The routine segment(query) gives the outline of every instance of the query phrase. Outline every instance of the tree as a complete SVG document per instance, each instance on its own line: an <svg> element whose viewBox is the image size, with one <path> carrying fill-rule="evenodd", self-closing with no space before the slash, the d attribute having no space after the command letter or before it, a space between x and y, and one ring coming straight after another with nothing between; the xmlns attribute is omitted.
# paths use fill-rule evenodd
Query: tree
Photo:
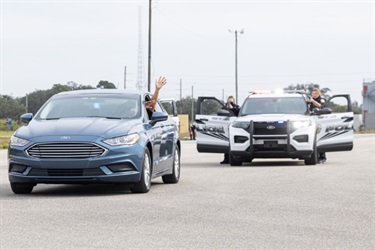
<svg viewBox="0 0 375 250"><path fill-rule="evenodd" d="M182 98L182 99L176 102L177 109L179 114L188 114L189 116L189 120L192 121L194 120L196 112L196 106L197 102L196 99L189 97L185 97L187 98ZM193 118L192 115L192 101L193 103Z"/></svg>
<svg viewBox="0 0 375 250"><path fill-rule="evenodd" d="M221 106L216 100L209 99L207 99L203 101L201 107L202 105L202 108L201 113L203 114L212 115L216 115L218 111L218 110L222 108L222 104Z"/></svg>
<svg viewBox="0 0 375 250"><path fill-rule="evenodd" d="M321 93L323 98L327 100L328 98L329 100L329 94L327 93L332 91L328 88L320 88L319 84L310 83L308 84L292 84L285 88L283 89L286 90L297 90L305 92L311 95L312 92L314 88L318 88L319 89Z"/></svg>
<svg viewBox="0 0 375 250"><path fill-rule="evenodd" d="M112 83L107 81L101 80L96 87L99 88L112 89L116 89L116 86Z"/></svg>
<svg viewBox="0 0 375 250"><path fill-rule="evenodd" d="M0 108L1 106L0 113L0 119L12 118L14 120L19 120L20 116L24 113L25 113L25 106L16 99L10 96L4 95L0 97Z"/></svg>
<svg viewBox="0 0 375 250"><path fill-rule="evenodd" d="M79 84L73 81L69 81L66 86L70 87L69 88L69 90L76 90L89 89L93 89L95 88L90 85L85 85Z"/></svg>
<svg viewBox="0 0 375 250"><path fill-rule="evenodd" d="M286 90L299 90L307 93L311 95L312 92L314 88L318 88L319 89L321 93L323 98L327 101L329 100L330 96L327 92L331 92L331 88L322 88L317 84L309 83L311 84L292 84L285 88L283 89ZM331 102L327 102L326 105L324 106L331 108L333 113L334 112L345 112L347 109L347 105L341 105ZM353 102L352 105L352 109L354 114L361 114L363 110L359 107L357 102Z"/></svg>

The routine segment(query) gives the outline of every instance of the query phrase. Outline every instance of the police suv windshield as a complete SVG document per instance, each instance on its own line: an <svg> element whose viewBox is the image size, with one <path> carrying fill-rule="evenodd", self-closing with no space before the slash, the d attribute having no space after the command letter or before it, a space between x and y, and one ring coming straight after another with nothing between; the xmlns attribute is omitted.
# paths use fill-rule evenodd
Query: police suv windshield
<svg viewBox="0 0 375 250"><path fill-rule="evenodd" d="M307 105L305 99L301 97L252 97L246 99L240 111L239 115L242 116L246 115L263 114L306 114L307 110Z"/></svg>

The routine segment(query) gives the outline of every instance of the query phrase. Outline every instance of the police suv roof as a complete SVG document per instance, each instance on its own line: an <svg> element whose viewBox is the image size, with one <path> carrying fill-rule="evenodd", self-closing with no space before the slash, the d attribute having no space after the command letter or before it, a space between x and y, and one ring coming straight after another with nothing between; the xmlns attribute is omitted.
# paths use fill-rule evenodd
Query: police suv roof
<svg viewBox="0 0 375 250"><path fill-rule="evenodd" d="M303 95L298 93L269 93L261 94L263 93L257 94L259 93L255 93L250 95L249 94L248 98L273 98L278 97L276 98L285 97L303 97Z"/></svg>

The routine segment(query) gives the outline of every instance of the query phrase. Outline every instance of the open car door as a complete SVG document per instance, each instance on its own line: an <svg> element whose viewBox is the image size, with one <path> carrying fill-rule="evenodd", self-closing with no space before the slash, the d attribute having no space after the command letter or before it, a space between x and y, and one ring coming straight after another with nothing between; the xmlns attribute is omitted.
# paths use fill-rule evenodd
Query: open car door
<svg viewBox="0 0 375 250"><path fill-rule="evenodd" d="M317 140L317 148L318 152L348 151L352 150L353 146L353 130L354 116L352 110L350 95L337 95L333 96L326 102L325 107L332 109L332 113L323 115L313 116L318 127Z"/></svg>
<svg viewBox="0 0 375 250"><path fill-rule="evenodd" d="M159 101L165 110L169 115L174 122L176 123L178 131L180 131L180 124L177 109L176 102L175 100L170 98L171 99L159 99Z"/></svg>
<svg viewBox="0 0 375 250"><path fill-rule="evenodd" d="M197 111L195 119L196 125L196 136L197 148L198 152L221 153L228 153L230 149L229 144L229 125L237 118L230 110L223 109L224 103L216 98L214 97L198 97L197 104Z"/></svg>

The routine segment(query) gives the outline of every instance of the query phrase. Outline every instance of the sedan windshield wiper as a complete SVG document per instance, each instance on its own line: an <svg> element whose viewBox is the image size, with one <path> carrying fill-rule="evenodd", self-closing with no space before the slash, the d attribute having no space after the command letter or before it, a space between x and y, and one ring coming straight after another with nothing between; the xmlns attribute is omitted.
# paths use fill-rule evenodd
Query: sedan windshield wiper
<svg viewBox="0 0 375 250"><path fill-rule="evenodd" d="M44 119L46 120L58 120L61 118L59 117L53 117L49 118Z"/></svg>
<svg viewBox="0 0 375 250"><path fill-rule="evenodd" d="M104 117L107 119L123 119L120 117Z"/></svg>

